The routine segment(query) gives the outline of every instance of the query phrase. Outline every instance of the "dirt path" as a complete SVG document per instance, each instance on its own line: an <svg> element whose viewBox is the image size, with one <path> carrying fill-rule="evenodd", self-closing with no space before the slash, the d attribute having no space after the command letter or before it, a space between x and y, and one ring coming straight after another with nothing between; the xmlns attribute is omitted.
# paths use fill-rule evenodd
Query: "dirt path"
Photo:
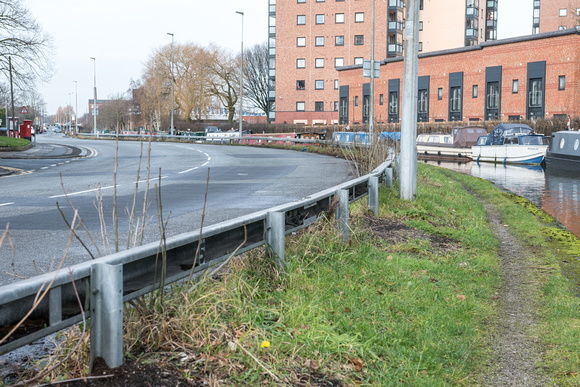
<svg viewBox="0 0 580 387"><path fill-rule="evenodd" d="M498 300L497 325L492 330L491 341L492 355L488 373L483 377L482 384L493 386L545 386L551 384L542 369L538 367L542 360L542 351L534 332L538 317L538 306L533 295L538 290L533 278L532 271L526 259L526 254L530 254L510 233L509 229L501 223L500 216L493 206L483 202L488 214L490 225L500 244L498 254L502 282L497 293Z"/></svg>

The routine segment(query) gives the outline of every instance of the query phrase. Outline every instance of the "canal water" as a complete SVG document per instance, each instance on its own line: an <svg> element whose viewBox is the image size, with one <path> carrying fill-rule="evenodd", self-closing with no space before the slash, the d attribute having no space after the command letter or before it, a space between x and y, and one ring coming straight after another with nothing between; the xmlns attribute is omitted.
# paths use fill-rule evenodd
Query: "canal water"
<svg viewBox="0 0 580 387"><path fill-rule="evenodd" d="M570 231L580 238L580 199L579 195L580 183L580 173L571 174L548 169L544 170L541 166L526 166L471 162L462 163L428 161L429 163L485 179L504 189L530 200L563 224Z"/></svg>

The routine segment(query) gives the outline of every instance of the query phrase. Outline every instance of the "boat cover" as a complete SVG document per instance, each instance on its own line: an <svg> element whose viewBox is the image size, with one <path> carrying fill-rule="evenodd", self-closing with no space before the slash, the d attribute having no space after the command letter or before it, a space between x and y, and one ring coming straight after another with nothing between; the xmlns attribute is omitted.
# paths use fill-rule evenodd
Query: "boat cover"
<svg viewBox="0 0 580 387"><path fill-rule="evenodd" d="M454 137L454 141L453 146L456 147L462 147L462 148L474 146L480 136L487 135L487 131L481 127L457 127L453 129Z"/></svg>
<svg viewBox="0 0 580 387"><path fill-rule="evenodd" d="M511 135L526 135L531 134L534 132L532 128L525 124L500 124L495 126L491 133L490 132L489 140L487 145L501 145L503 142L503 137Z"/></svg>

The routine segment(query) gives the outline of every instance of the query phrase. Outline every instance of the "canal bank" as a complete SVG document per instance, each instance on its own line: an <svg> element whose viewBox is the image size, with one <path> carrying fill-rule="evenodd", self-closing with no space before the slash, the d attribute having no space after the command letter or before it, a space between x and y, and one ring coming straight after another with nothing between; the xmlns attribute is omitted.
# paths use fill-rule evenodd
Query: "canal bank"
<svg viewBox="0 0 580 387"><path fill-rule="evenodd" d="M352 205L351 241L344 245L335 234L332 222L321 222L287 240L287 274L279 275L272 261L257 253L231 262L226 272L207 279L194 287L173 288L162 302L136 302L126 315L125 352L136 361L117 373L119 378L136 378L129 370L155 366L155 372L199 384L207 382L229 385L410 385L512 384L519 385L578 385L580 318L580 303L574 291L575 284L560 275L558 249L549 245L542 228L559 226L548 218L537 216L486 181L431 166L418 165L417 201L411 203L398 199L397 187L381 191L379 217L368 216L365 203ZM77 362L87 358L76 355L76 363L66 362L59 372L66 378L81 376L72 371L87 370ZM68 348L72 348L78 337L71 336ZM155 373L142 373L154 381Z"/></svg>

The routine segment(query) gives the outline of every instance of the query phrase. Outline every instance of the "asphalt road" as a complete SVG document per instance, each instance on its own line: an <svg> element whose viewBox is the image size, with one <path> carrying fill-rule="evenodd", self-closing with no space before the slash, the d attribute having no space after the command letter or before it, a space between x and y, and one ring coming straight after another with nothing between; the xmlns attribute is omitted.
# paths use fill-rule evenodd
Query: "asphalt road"
<svg viewBox="0 0 580 387"><path fill-rule="evenodd" d="M71 139L60 134L44 134L37 136L36 147L18 154L0 152L0 171L12 171L10 175L0 175L0 237L8 230L0 247L0 286L51 270L63 259L66 267L92 258L80 242L73 238L62 214L71 223L76 211L84 226L79 227L78 233L94 257L116 251L113 221L113 201L115 189L119 214L119 250L127 248L129 214L135 196L136 212L140 218L144 202L148 159L150 164L149 186L146 202L147 211L144 243L160 240L156 186L160 187L162 216L167 223L167 237L200 228L209 170L209 184L204 225L212 224L299 199L353 178L348 163L340 159L300 152L261 148L166 142L152 142L151 156L147 158L147 143L141 156L141 142L119 142L117 180L116 190L114 182L115 160L115 141ZM102 216L99 216L98 204L102 202Z"/></svg>

